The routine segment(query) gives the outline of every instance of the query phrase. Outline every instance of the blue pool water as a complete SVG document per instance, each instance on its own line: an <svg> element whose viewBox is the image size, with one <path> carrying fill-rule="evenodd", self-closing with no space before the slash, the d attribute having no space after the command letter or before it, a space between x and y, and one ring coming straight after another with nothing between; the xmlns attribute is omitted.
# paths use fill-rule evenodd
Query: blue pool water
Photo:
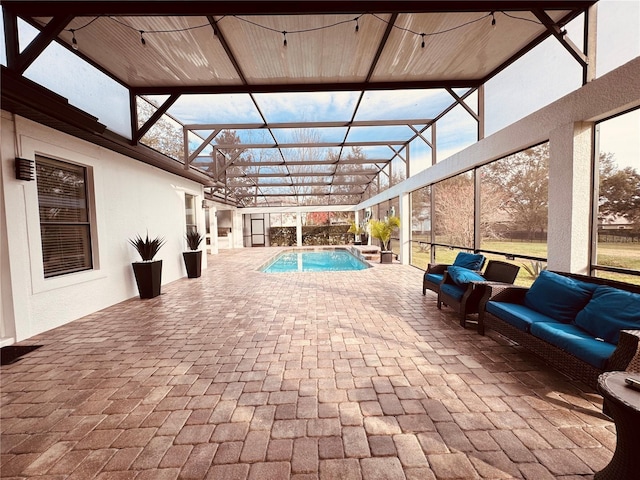
<svg viewBox="0 0 640 480"><path fill-rule="evenodd" d="M337 250L305 251L290 251L281 253L271 262L261 270L267 273L302 272L342 271L359 270L370 268L367 264L356 257L346 250Z"/></svg>

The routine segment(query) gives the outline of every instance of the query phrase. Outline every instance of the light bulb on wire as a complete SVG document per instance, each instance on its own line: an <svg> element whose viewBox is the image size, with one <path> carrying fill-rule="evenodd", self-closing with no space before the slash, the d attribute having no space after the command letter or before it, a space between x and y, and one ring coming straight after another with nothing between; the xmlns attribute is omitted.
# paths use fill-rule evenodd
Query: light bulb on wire
<svg viewBox="0 0 640 480"><path fill-rule="evenodd" d="M73 29L71 30L72 36L72 46L73 50L78 50L78 44L77 40L75 36L75 30Z"/></svg>

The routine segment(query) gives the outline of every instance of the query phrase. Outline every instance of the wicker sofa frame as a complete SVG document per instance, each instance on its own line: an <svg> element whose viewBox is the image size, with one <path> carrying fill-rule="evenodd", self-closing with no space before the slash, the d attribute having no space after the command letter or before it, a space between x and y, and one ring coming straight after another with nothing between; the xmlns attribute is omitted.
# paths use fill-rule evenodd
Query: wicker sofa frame
<svg viewBox="0 0 640 480"><path fill-rule="evenodd" d="M629 371L640 372L640 330L622 330L617 347L602 370L595 367L567 352L527 332L517 329L508 323L486 311L485 307L488 300L512 303L524 303L524 297L529 289L524 287L515 287L501 288L499 292L492 292L490 284L480 302L478 324L478 333L484 335L486 328L492 329L535 354L548 364L572 378L583 382L596 391L598 376L607 371ZM565 276L600 285L605 285L640 294L640 286L599 278L561 272L553 272Z"/></svg>

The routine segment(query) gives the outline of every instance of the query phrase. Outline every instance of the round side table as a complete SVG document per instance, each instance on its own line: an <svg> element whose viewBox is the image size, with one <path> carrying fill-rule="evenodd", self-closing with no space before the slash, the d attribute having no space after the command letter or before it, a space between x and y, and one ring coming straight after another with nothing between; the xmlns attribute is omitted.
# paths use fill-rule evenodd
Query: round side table
<svg viewBox="0 0 640 480"><path fill-rule="evenodd" d="M617 442L615 451L612 459L608 465L594 476L594 480L630 480L640 478L640 391L629 388L625 382L625 378L630 377L640 380L640 374L628 372L605 372L598 378L598 388L604 399L604 408L614 420L617 433Z"/></svg>

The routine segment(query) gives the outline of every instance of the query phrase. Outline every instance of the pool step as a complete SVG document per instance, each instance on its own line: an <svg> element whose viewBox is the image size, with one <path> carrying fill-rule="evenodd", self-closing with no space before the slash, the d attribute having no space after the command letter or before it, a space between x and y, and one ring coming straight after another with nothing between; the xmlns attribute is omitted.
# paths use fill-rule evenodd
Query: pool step
<svg viewBox="0 0 640 480"><path fill-rule="evenodd" d="M357 249L365 260L378 261L380 260L380 248L377 246L368 246L356 246L353 248Z"/></svg>

